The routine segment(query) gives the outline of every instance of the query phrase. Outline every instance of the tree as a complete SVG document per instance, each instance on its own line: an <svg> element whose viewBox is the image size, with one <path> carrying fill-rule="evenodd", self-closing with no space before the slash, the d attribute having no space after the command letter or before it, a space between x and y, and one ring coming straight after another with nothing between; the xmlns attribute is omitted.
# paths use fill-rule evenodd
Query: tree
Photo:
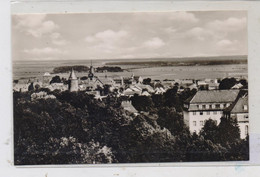
<svg viewBox="0 0 260 177"><path fill-rule="evenodd" d="M235 78L226 78L222 80L221 80L219 85L219 89L222 90L231 89L237 82Z"/></svg>
<svg viewBox="0 0 260 177"><path fill-rule="evenodd" d="M61 80L59 76L57 75L55 76L51 79L50 84L55 83L61 83Z"/></svg>
<svg viewBox="0 0 260 177"><path fill-rule="evenodd" d="M218 142L224 146L230 143L240 140L240 130L236 119L222 117L221 120L221 121L218 127L219 127L218 140L219 138Z"/></svg>
<svg viewBox="0 0 260 177"><path fill-rule="evenodd" d="M204 125L204 126L200 132L200 135L204 137L205 140L209 140L213 142L214 143L216 143L217 142L216 137L218 134L219 130L217 124L214 120L210 119L208 121L207 119Z"/></svg>
<svg viewBox="0 0 260 177"><path fill-rule="evenodd" d="M143 84L146 85L150 85L151 83L151 78L146 78L144 79L143 80Z"/></svg>
<svg viewBox="0 0 260 177"><path fill-rule="evenodd" d="M28 87L28 91L33 91L34 89L33 83L32 81Z"/></svg>
<svg viewBox="0 0 260 177"><path fill-rule="evenodd" d="M161 109L160 108L158 112L158 116L157 123L162 127L164 127L168 129L174 135L178 135L182 133L185 129L184 120L183 122L183 118L179 113L178 114L174 108L165 107Z"/></svg>
<svg viewBox="0 0 260 177"><path fill-rule="evenodd" d="M165 105L163 106L174 107L175 107L177 111L181 111L181 104L177 93L178 89L177 85L176 87L175 85L172 89L168 89L164 94L165 101Z"/></svg>
<svg viewBox="0 0 260 177"><path fill-rule="evenodd" d="M153 102L150 96L138 96L136 93L132 98L131 96L131 100L134 107L139 111L147 111L151 110L154 105L153 106Z"/></svg>
<svg viewBox="0 0 260 177"><path fill-rule="evenodd" d="M87 80L89 78L86 76L84 76L79 79L83 80Z"/></svg>

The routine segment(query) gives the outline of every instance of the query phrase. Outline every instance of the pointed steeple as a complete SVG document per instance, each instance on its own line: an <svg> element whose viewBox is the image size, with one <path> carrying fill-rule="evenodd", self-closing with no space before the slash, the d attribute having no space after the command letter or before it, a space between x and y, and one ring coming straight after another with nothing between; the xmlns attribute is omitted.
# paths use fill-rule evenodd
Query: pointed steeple
<svg viewBox="0 0 260 177"><path fill-rule="evenodd" d="M91 65L89 71L88 77L92 80L94 76L94 67L92 65L92 59L91 61Z"/></svg>
<svg viewBox="0 0 260 177"><path fill-rule="evenodd" d="M69 78L71 80L73 80L77 79L77 78L73 69L74 68L72 68Z"/></svg>

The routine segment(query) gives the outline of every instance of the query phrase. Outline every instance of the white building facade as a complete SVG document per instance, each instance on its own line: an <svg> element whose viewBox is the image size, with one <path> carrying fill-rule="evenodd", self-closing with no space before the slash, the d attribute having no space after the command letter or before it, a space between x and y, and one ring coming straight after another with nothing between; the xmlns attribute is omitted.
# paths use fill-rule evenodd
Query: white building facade
<svg viewBox="0 0 260 177"><path fill-rule="evenodd" d="M224 115L228 118L236 119L239 127L240 129L240 138L242 139L246 138L249 133L249 118L248 111L249 113L248 106L248 95L244 95L244 96L239 98L236 102L227 109L224 111Z"/></svg>
<svg viewBox="0 0 260 177"><path fill-rule="evenodd" d="M217 125L220 123L220 119L223 115L223 110L229 107L236 99L238 95L239 91L240 90L207 90L203 91L198 91L195 96L185 102L184 107L183 116L184 114L184 123L188 126L191 133L195 132L196 133L198 134L204 126L206 120L211 119L215 121L216 121Z"/></svg>

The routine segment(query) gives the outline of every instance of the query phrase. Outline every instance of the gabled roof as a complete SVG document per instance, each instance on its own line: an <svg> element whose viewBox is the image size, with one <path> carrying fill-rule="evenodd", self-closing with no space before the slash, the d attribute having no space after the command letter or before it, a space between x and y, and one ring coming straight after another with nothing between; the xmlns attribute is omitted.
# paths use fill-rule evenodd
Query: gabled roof
<svg viewBox="0 0 260 177"><path fill-rule="evenodd" d="M51 76L49 72L45 72L43 76Z"/></svg>
<svg viewBox="0 0 260 177"><path fill-rule="evenodd" d="M240 97L236 103L234 104L231 110L231 114L234 113L248 113L248 95L247 95L243 97ZM246 109L244 109L244 106L246 106Z"/></svg>
<svg viewBox="0 0 260 177"><path fill-rule="evenodd" d="M198 103L220 103L231 102L235 101L238 95L239 91L240 90L207 90L203 91L198 91L195 95L190 101L191 104Z"/></svg>

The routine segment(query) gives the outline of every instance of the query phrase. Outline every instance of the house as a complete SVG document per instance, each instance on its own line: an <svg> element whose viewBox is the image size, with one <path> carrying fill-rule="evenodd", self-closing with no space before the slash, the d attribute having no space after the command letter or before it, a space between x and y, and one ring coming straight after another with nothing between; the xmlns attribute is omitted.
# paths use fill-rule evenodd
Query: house
<svg viewBox="0 0 260 177"><path fill-rule="evenodd" d="M203 127L206 120L210 119L214 120L218 125L220 122L220 118L221 118L223 114L223 110L233 104L237 97L238 97L239 91L240 90L206 90L202 91L199 91L192 97L185 101L184 106L183 114L184 116L184 120L185 124L189 127L190 132L192 133L194 132L199 133L200 131Z"/></svg>
<svg viewBox="0 0 260 177"><path fill-rule="evenodd" d="M236 84L230 89L239 89L243 87L244 86L240 83Z"/></svg>
<svg viewBox="0 0 260 177"><path fill-rule="evenodd" d="M56 99L56 97L54 95L50 94L50 95L46 93L48 92L45 92L41 91L41 92L31 94L31 100L34 101L32 100L43 99Z"/></svg>
<svg viewBox="0 0 260 177"><path fill-rule="evenodd" d="M247 137L249 129L249 125L248 108L248 96L247 94L241 97L229 107L228 108L224 110L224 116L226 116L228 118L236 119L239 127L240 129L240 138L243 139Z"/></svg>
<svg viewBox="0 0 260 177"><path fill-rule="evenodd" d="M146 91L145 91L140 94L143 96L152 96Z"/></svg>
<svg viewBox="0 0 260 177"><path fill-rule="evenodd" d="M54 83L50 84L51 85L44 87L47 88L48 88L52 91L56 90L60 90L63 91L68 90L68 85L66 85L62 83Z"/></svg>
<svg viewBox="0 0 260 177"><path fill-rule="evenodd" d="M208 90L209 83L204 82L206 81L199 81L201 80L197 81L197 85L199 89L204 90Z"/></svg>
<svg viewBox="0 0 260 177"><path fill-rule="evenodd" d="M208 83L208 90L218 90L219 88L219 83Z"/></svg>
<svg viewBox="0 0 260 177"><path fill-rule="evenodd" d="M30 84L28 83L16 83L18 84L14 84L13 87L13 91L22 92L27 92L28 90L28 88Z"/></svg>
<svg viewBox="0 0 260 177"><path fill-rule="evenodd" d="M133 106L131 101L122 101L121 106L122 108L123 106L123 109L131 113L135 113L133 114L138 115L138 111L133 107L135 106Z"/></svg>
<svg viewBox="0 0 260 177"><path fill-rule="evenodd" d="M166 92L166 90L165 89L161 87L157 87L155 90L155 94L162 94Z"/></svg>
<svg viewBox="0 0 260 177"><path fill-rule="evenodd" d="M154 89L149 85L146 85L139 83L135 85L143 90L146 90L150 93L154 93Z"/></svg>
<svg viewBox="0 0 260 177"><path fill-rule="evenodd" d="M136 88L127 88L127 89L123 91L123 95L130 96L134 96L132 95L136 94L140 95L142 91Z"/></svg>

